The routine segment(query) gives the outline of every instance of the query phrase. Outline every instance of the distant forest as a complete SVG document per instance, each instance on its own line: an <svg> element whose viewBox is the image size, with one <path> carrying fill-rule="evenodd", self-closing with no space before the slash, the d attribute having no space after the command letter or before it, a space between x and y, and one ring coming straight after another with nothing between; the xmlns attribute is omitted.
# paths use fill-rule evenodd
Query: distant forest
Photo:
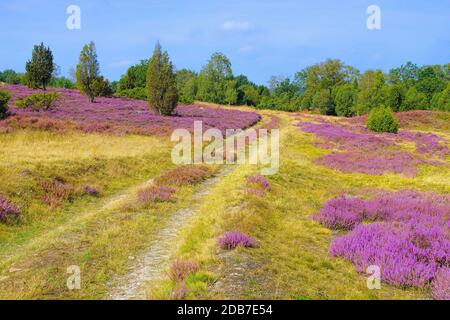
<svg viewBox="0 0 450 320"><path fill-rule="evenodd" d="M316 110L322 114L344 116L348 117L366 114L373 108L383 105L392 108L394 112L414 110L433 110L450 111L450 64L420 66L409 62L386 73L380 70L369 70L363 73L339 60L330 59L298 71L293 78L274 76L269 80L267 86L254 84L244 75L234 76L230 60L223 53L214 53L200 72L185 69L177 70L176 75L179 103L188 104L199 101L230 105L246 105L261 109L269 109L287 111ZM143 60L138 64L130 67L119 81L109 83L110 91L116 95L139 99L147 99L146 82L149 60ZM0 71L0 81L12 84L28 84L27 75L10 70ZM76 88L74 70L69 78L59 76L57 70L47 85L51 87Z"/></svg>

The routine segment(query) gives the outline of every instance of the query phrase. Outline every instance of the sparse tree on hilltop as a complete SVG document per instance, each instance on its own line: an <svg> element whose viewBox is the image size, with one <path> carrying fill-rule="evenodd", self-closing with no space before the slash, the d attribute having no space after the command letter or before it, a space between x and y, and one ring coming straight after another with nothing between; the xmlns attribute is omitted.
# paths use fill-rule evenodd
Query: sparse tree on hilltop
<svg viewBox="0 0 450 320"><path fill-rule="evenodd" d="M77 86L81 92L88 96L91 103L93 103L95 98L98 94L97 90L99 74L99 64L97 58L96 50L94 42L90 42L90 43L84 46L80 54L79 63L76 68L76 74Z"/></svg>
<svg viewBox="0 0 450 320"><path fill-rule="evenodd" d="M55 66L53 62L53 56L52 52L49 47L45 47L43 43L39 45L35 45L33 51L31 60L26 62L26 75L28 82L30 86L35 86L42 87L45 91L47 85L51 79L52 75L55 70Z"/></svg>
<svg viewBox="0 0 450 320"><path fill-rule="evenodd" d="M157 43L152 57L149 63L147 77L148 102L150 107L157 111L161 115L171 115L176 107L178 102L178 97L176 77L173 70L173 66L166 51L163 52L159 43Z"/></svg>

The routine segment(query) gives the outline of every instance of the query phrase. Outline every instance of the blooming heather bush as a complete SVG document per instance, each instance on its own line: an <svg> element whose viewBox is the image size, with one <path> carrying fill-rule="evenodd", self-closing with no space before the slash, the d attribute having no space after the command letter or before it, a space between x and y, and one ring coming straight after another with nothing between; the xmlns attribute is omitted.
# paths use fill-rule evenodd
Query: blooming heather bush
<svg viewBox="0 0 450 320"><path fill-rule="evenodd" d="M334 240L331 245L330 252L332 256L339 256L351 261L355 264L355 267L358 272L364 272L369 265L376 265L380 266L382 279L390 284L402 286L423 286L429 283L435 276L438 266L432 251L421 247L414 244L415 233L406 228L397 228L392 224L375 223L368 225L359 225L354 231L347 235ZM430 234L428 240L430 240L436 235Z"/></svg>
<svg viewBox="0 0 450 320"><path fill-rule="evenodd" d="M435 279L433 282L431 293L433 298L437 300L450 300L450 268L443 268L438 271Z"/></svg>
<svg viewBox="0 0 450 320"><path fill-rule="evenodd" d="M147 188L142 190L138 193L138 198L141 203L148 203L165 202L169 202L173 201L173 195L176 191L176 189L171 187L163 186L151 186Z"/></svg>
<svg viewBox="0 0 450 320"><path fill-rule="evenodd" d="M173 261L169 271L169 276L172 281L178 282L183 281L192 273L198 272L199 266L198 262L193 259L186 259L180 258Z"/></svg>
<svg viewBox="0 0 450 320"><path fill-rule="evenodd" d="M352 230L356 225L361 223L364 218L364 211L360 208L364 208L364 201L357 198L349 198L344 196L339 198L328 201L322 209L313 217L316 221L331 229L339 229Z"/></svg>
<svg viewBox="0 0 450 320"><path fill-rule="evenodd" d="M0 195L0 222L3 223L7 222L9 218L18 218L20 214L20 211L18 207L17 207L9 201L4 198Z"/></svg>
<svg viewBox="0 0 450 320"><path fill-rule="evenodd" d="M255 195L260 197L264 196L266 192L270 189L270 182L264 176L256 175L248 178L246 181L247 186L250 186L246 190L247 193Z"/></svg>
<svg viewBox="0 0 450 320"><path fill-rule="evenodd" d="M266 190L270 189L270 182L264 176L256 175L257 176L253 176L249 177L246 181L247 185L252 185L257 186L261 189Z"/></svg>
<svg viewBox="0 0 450 320"><path fill-rule="evenodd" d="M230 231L221 236L219 240L219 244L222 249L233 249L239 246L251 248L251 247L255 247L256 243L255 242L251 237L244 234L238 231Z"/></svg>
<svg viewBox="0 0 450 320"><path fill-rule="evenodd" d="M329 228L353 230L349 234L333 239L330 249L331 255L342 257L353 262L357 271L364 272L369 265L377 265L381 267L383 280L393 285L410 286L424 286L433 281L439 282L437 275L439 270L450 267L450 196L438 195L430 193L419 193L411 191L402 191L394 194L387 194L365 201L355 198L342 197L328 202L324 207L314 218ZM363 224L363 222L374 222L371 224Z"/></svg>
<svg viewBox="0 0 450 320"><path fill-rule="evenodd" d="M180 186L193 185L197 184L205 180L212 175L210 167L203 165L185 165L176 168L172 170L166 172L154 179L156 185L161 185L163 184Z"/></svg>
<svg viewBox="0 0 450 320"><path fill-rule="evenodd" d="M41 184L44 191L43 201L47 204L52 207L57 207L61 205L64 201L71 200L75 194L75 190L74 186L70 184L65 182L64 179L58 178L51 181L45 181Z"/></svg>

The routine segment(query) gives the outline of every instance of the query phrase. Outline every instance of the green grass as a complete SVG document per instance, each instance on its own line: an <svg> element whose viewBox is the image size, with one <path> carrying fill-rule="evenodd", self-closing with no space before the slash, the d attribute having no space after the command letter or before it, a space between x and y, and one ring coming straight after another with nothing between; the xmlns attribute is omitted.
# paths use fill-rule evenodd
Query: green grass
<svg viewBox="0 0 450 320"><path fill-rule="evenodd" d="M243 165L221 181L202 204L201 213L191 227L186 230L179 249L179 255L197 259L202 267L199 272L211 274L206 280L196 278L188 283L188 299L232 298L255 299L425 299L429 297L425 289L403 289L384 284L381 290L368 290L365 276L357 273L351 263L330 256L328 252L331 239L336 234L313 221L312 217L326 201L345 192L354 195L367 196L370 190L377 189L399 190L406 189L450 193L450 167L422 166L417 177L409 178L398 175L377 176L362 174L346 174L313 164L312 160L329 152L313 145L312 135L302 133L284 116L281 155L281 165L279 173L269 178L273 186L271 192L263 198L246 195L244 189L246 177L257 173L257 168ZM218 248L217 239L223 232L235 229L247 233L259 241L259 247L252 249L242 249L226 252ZM172 288L174 284L167 280L161 287ZM234 276L236 268L242 275ZM220 283L219 290L214 283Z"/></svg>
<svg viewBox="0 0 450 320"><path fill-rule="evenodd" d="M174 245L176 257L192 258L200 262L200 270L186 278L187 299L239 298L244 299L420 299L429 297L426 290L398 288L384 284L381 290L367 290L365 276L355 272L353 265L347 261L330 257L328 252L331 239L336 234L313 221L311 217L328 200L344 192L365 197L374 189L400 190L405 189L450 193L450 167L421 166L419 176L412 178L396 175L375 176L355 173L346 174L314 164L313 160L330 152L314 145L315 136L301 132L294 124L292 116L279 112L263 111L265 115L278 115L282 120L280 171L269 178L273 188L263 198L245 193L246 178L259 172L256 166L240 165L219 181L207 195L198 200L193 195L199 188L191 185L178 189L175 202L144 205L137 204L136 194L149 180L174 167L170 158L171 144L168 139L133 135L117 136L78 133L57 133L23 130L0 135L0 193L22 208L22 218L15 224L0 224L0 299L102 299L106 297L108 281L127 272L130 259L151 242L155 230L164 226L167 219L180 208L195 207L198 213L184 229ZM60 207L52 208L42 202L44 192L41 182L61 177L79 191L86 185L96 186L101 192L98 198L77 192L73 200L64 202ZM216 243L223 232L236 229L252 236L258 241L258 247L251 249L221 250ZM147 290L150 298L167 299L176 286L171 280L165 280L160 283L148 283ZM73 264L81 267L82 290L69 291L66 286L67 268ZM414 151L413 144L404 144L405 150ZM448 131L439 133L448 138ZM270 118L265 117L261 125Z"/></svg>
<svg viewBox="0 0 450 320"><path fill-rule="evenodd" d="M0 157L0 193L9 198L21 208L22 216L18 223L0 226L0 298L100 298L104 293L106 279L113 274L123 272L124 261L145 243L145 239L157 225L163 221L165 214L172 212L182 201L175 204L158 205L153 208L139 209L120 209L135 202L136 187L173 166L170 159L170 144L169 140L153 137L129 136L120 137L104 135L75 133L61 134L38 131L19 131L14 133L0 135L0 143L2 150ZM43 203L42 181L60 177L79 189L86 185L91 185L101 190L101 197L95 197L78 194L73 201L66 202L60 207L52 208ZM79 264L82 268L82 277L86 290L68 291L65 284L67 278L66 267ZM190 190L180 191L180 198L189 198Z"/></svg>

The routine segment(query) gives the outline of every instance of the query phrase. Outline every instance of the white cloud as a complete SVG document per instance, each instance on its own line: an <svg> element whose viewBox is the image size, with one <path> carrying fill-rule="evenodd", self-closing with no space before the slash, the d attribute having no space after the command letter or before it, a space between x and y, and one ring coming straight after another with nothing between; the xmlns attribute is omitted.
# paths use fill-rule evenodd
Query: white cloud
<svg viewBox="0 0 450 320"><path fill-rule="evenodd" d="M252 28L252 24L250 22L246 21L245 21L229 20L231 21L227 21L222 24L221 29L224 31L246 31L251 29Z"/></svg>
<svg viewBox="0 0 450 320"><path fill-rule="evenodd" d="M119 61L113 62L108 65L110 67L125 67L130 65L131 63L131 61L129 60L123 60Z"/></svg>

